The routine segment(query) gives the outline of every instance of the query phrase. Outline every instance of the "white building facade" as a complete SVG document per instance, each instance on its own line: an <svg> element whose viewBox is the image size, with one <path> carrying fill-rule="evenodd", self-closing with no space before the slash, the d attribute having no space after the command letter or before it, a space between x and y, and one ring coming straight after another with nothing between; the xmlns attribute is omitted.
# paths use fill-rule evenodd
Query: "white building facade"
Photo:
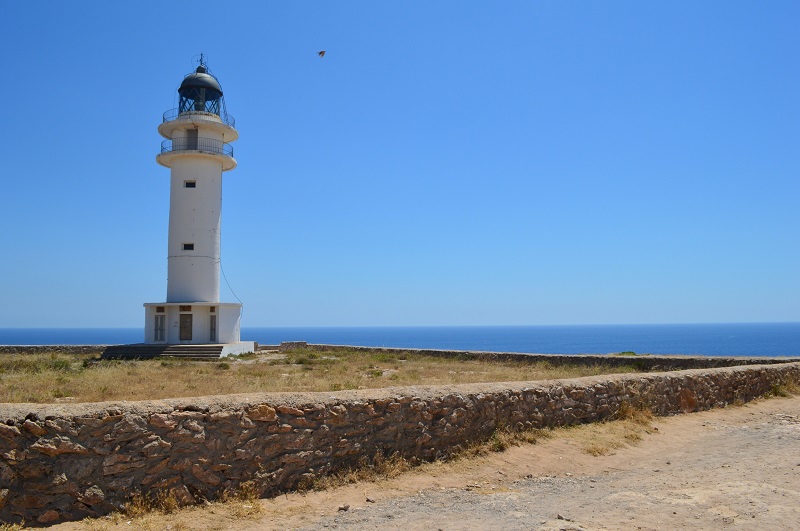
<svg viewBox="0 0 800 531"><path fill-rule="evenodd" d="M159 164L170 169L170 209L169 216L167 297L165 302L145 304L145 344L225 345L223 355L253 351L253 342L240 342L241 303L220 303L220 237L222 194L222 174L237 167L231 143L238 138L233 117L227 114L220 84L202 62L196 71L186 76L178 89L179 107L166 112L158 130L165 139L156 158Z"/></svg>

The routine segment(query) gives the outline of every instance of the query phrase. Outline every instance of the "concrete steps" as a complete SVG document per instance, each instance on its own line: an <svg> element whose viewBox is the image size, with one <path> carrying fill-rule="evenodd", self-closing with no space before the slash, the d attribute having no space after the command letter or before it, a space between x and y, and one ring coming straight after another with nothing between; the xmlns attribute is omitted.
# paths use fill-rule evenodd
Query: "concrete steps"
<svg viewBox="0 0 800 531"><path fill-rule="evenodd" d="M128 345L115 345L106 347L102 355L102 359L148 359L158 357L170 357L194 359L220 359L224 346L219 344L211 344L189 345L185 344L173 345L135 344Z"/></svg>

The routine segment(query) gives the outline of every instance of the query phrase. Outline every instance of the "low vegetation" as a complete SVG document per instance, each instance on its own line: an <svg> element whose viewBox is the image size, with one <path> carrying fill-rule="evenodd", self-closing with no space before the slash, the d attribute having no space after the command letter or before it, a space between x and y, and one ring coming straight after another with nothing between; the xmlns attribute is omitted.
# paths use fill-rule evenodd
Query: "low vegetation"
<svg viewBox="0 0 800 531"><path fill-rule="evenodd" d="M112 518L117 517L141 518L153 513L170 514L177 512L186 505L177 498L173 492L154 491L135 494L124 507L121 513L113 514ZM235 490L227 491L215 502L205 501L204 505L222 504L226 506L228 511L236 517L252 517L261 513L263 507L258 501L258 495L255 486L252 482L245 482Z"/></svg>
<svg viewBox="0 0 800 531"><path fill-rule="evenodd" d="M776 397L788 397L795 396L800 394L800 382L793 379L787 379L782 383L773 385L772 389L765 395L765 398Z"/></svg>
<svg viewBox="0 0 800 531"><path fill-rule="evenodd" d="M115 400L139 400L255 392L314 391L321 392L414 385L433 385L487 382L540 380L637 371L633 366L624 367L573 365L554 366L547 362L485 361L465 358L451 359L411 353L390 353L342 348L327 353L304 349L279 353L260 353L214 361L194 361L172 358L129 361L100 359L98 354L43 353L39 354L7 354L0 356L0 403L93 402Z"/></svg>
<svg viewBox="0 0 800 531"><path fill-rule="evenodd" d="M623 403L612 421L580 425L559 429L561 436L575 442L584 452L594 456L606 455L620 448L637 443L647 434L654 433L658 429L653 426L653 415L648 409L630 407Z"/></svg>
<svg viewBox="0 0 800 531"><path fill-rule="evenodd" d="M193 515L202 520L204 512L212 513L223 512L231 522L258 519L264 512L264 507L251 484L245 483L238 490L225 493L219 500L207 501L199 505L185 506L172 494L160 492L153 494L136 494L125 506L122 511L113 513L99 518L86 518L78 525L70 527L94 531L108 531L121 528L139 531L191 531L199 526L180 521L182 516L191 521ZM0 531L16 531L24 527L6 529L0 525Z"/></svg>

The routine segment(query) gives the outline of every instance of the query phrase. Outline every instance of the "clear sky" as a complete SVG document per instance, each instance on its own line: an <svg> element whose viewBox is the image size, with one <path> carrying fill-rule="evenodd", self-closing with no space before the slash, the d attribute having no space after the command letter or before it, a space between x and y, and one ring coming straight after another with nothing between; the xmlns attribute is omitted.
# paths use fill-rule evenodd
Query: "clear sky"
<svg viewBox="0 0 800 531"><path fill-rule="evenodd" d="M243 326L485 325L800 321L800 1L543 2L412 1L406 2L3 2L0 146L2 157L0 327L143 327L143 303L163 301L166 295L169 170L156 164L161 114L177 104L176 89L202 51L219 79L241 138L233 145L239 168L224 174L222 266L230 285L244 304ZM236 301L223 281L223 301Z"/></svg>

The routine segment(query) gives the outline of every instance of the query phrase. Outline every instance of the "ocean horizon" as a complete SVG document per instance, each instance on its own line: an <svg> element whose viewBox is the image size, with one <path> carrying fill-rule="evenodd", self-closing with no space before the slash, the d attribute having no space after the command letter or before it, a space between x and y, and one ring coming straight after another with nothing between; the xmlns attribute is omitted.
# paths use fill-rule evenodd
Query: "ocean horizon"
<svg viewBox="0 0 800 531"><path fill-rule="evenodd" d="M554 354L604 354L627 351L643 354L672 354L718 356L800 356L800 323L728 323L720 324L565 325L495 326L303 327L242 327L241 339L262 344L277 344L284 341L305 341L309 343L361 346ZM0 345L104 345L142 343L143 328L0 328Z"/></svg>

